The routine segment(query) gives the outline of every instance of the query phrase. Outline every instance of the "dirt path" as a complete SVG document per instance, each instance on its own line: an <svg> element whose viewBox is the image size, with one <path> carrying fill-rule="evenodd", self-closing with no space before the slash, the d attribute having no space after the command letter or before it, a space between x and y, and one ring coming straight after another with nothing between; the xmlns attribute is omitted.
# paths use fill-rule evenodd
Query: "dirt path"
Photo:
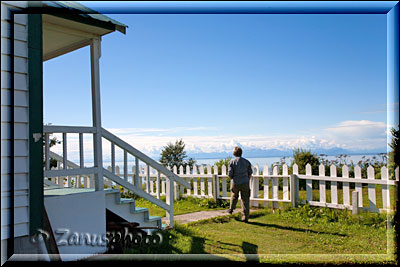
<svg viewBox="0 0 400 267"><path fill-rule="evenodd" d="M227 209L225 210L219 210L203 211L179 215L175 215L174 218L175 221L181 223L181 224L185 224L201 220L208 219L216 217L229 215ZM242 209L236 209L233 213L233 214L240 213ZM167 222L166 216L161 219L163 223ZM256 210L250 209L250 213Z"/></svg>

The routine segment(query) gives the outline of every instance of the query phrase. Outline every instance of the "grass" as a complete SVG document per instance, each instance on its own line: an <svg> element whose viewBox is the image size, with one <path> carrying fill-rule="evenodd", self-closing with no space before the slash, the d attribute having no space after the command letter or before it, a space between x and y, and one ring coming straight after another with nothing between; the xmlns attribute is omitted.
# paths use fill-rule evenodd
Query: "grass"
<svg viewBox="0 0 400 267"><path fill-rule="evenodd" d="M351 211L316 207L305 205L295 209L290 208L290 203L279 203L279 209L274 212L270 209L261 209L251 214L249 224L239 222L240 215L233 215L214 218L185 225L175 222L175 228L161 232L163 242L157 246L147 247L125 248L123 256L142 255L157 257L146 259L173 260L181 259L214 260L257 261L277 264L304 263L335 263L358 264L362 263L391 264L395 262L394 253L393 230L387 227L387 220L392 220L393 214L363 212L359 215L352 215ZM221 201L217 204L210 199L203 199L188 197L174 202L175 215L205 210L226 209L230 201ZM136 206L150 208L150 215L165 216L165 211L144 199L136 198ZM363 201L368 200L368 189L363 187ZM313 190L314 200L319 200L319 190ZM343 194L341 189L338 189L338 199L341 204ZM306 199L306 191L300 191L300 199ZM380 206L379 188L376 189L377 203ZM391 187L391 204L394 204L394 191ZM327 190L327 201L330 202L330 190ZM186 255L190 258L180 258ZM260 191L261 197L264 192Z"/></svg>
<svg viewBox="0 0 400 267"><path fill-rule="evenodd" d="M383 214L362 213L358 216L353 216L347 211L310 207L306 205L297 209L283 209L274 213L269 209L260 210L252 213L248 224L239 221L239 215L232 215L205 220L185 225L176 224L173 230L162 231L163 241L158 246L152 247L127 248L124 252L131 254L198 254L208 255L210 259L224 259L244 261L256 260L261 262L276 263L320 262L349 263L394 263L393 249L393 230L386 230L387 216Z"/></svg>

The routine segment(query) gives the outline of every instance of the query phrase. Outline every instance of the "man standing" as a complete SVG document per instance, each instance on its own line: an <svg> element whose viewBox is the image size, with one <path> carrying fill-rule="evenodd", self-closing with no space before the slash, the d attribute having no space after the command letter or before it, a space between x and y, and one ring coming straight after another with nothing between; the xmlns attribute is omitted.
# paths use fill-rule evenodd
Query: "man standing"
<svg viewBox="0 0 400 267"><path fill-rule="evenodd" d="M231 179L231 184L230 189L231 191L230 208L228 211L231 215L236 206L240 192L241 197L242 215L242 219L244 222L248 222L249 216L249 209L250 189L249 182L251 178L252 172L251 163L246 159L241 157L242 155L242 149L237 146L234 149L233 154L235 157L229 163L228 171L228 175Z"/></svg>

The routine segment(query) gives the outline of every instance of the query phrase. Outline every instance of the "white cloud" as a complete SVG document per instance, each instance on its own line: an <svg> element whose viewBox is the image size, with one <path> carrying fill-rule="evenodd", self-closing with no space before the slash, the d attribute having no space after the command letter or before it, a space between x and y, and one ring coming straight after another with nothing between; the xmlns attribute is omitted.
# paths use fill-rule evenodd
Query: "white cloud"
<svg viewBox="0 0 400 267"><path fill-rule="evenodd" d="M141 135L145 134L150 135L171 135L176 134L180 135L199 131L199 132L203 131L218 130L216 129L218 128L214 127L196 126L198 127L185 127L163 128L113 128L107 129L111 132L118 135L118 134L125 135Z"/></svg>
<svg viewBox="0 0 400 267"><path fill-rule="evenodd" d="M325 129L326 132L332 135L339 137L351 137L356 138L386 136L386 131L387 125L382 122L375 122L364 120L359 121L345 121L340 123L336 125Z"/></svg>
<svg viewBox="0 0 400 267"><path fill-rule="evenodd" d="M382 122L376 122L364 120L358 121L344 121L330 127L324 129L314 130L310 135L298 135L294 134L270 136L264 135L251 135L243 136L221 135L190 135L194 130L202 134L202 129L206 131L212 128L207 127L183 127L168 129L164 129L148 128L144 129L138 128L130 128L108 129L111 132L142 152L152 157L158 157L162 148L170 142L173 143L179 139L183 139L186 145L186 151L189 153L202 152L231 152L236 145L248 148L259 149L277 149L286 150L300 147L308 149L325 148L333 148L337 147L354 150L379 149L386 147L386 137L387 125ZM71 135L68 141L68 151L70 159L79 158L79 142L77 136ZM85 153L88 154L92 153L93 141L90 135L85 135ZM110 155L110 145L106 140L103 144L103 155ZM57 145L53 150L57 153L62 153L62 145ZM116 151L117 156L122 155L122 151ZM157 133L166 133L161 136ZM61 140L61 135L57 138Z"/></svg>
<svg viewBox="0 0 400 267"><path fill-rule="evenodd" d="M361 120L359 121L345 121L331 127L326 128L322 131L327 137L328 139L333 141L341 145L341 147L349 149L373 149L382 148L386 146L387 131L387 124L380 122L376 122L365 120Z"/></svg>

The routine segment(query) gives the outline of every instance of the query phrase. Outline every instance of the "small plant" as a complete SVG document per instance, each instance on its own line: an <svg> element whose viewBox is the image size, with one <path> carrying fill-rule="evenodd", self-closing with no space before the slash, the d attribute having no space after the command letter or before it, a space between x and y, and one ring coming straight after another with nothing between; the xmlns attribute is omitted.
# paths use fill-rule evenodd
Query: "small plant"
<svg viewBox="0 0 400 267"><path fill-rule="evenodd" d="M216 203L213 199L209 199L205 198L201 200L200 200L198 204L201 207L205 207L211 209L219 208L220 207L225 208L229 206L229 202L226 200L218 199Z"/></svg>
<svg viewBox="0 0 400 267"><path fill-rule="evenodd" d="M217 205L220 207L225 208L229 207L230 203L228 200L220 199L217 200Z"/></svg>
<svg viewBox="0 0 400 267"><path fill-rule="evenodd" d="M203 198L205 199L200 200L199 204L198 204L200 207L215 208L217 207L217 203L215 202L211 199Z"/></svg>
<svg viewBox="0 0 400 267"><path fill-rule="evenodd" d="M215 217L210 220L211 221L215 223L225 223L230 222L230 218L227 216L218 216L220 217Z"/></svg>

